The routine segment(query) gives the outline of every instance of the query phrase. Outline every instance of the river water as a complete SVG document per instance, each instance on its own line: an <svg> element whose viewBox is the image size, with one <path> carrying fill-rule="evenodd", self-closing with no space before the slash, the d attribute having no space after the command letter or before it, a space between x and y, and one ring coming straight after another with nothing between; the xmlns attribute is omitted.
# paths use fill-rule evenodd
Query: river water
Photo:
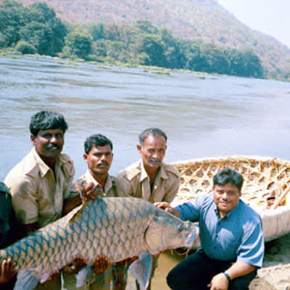
<svg viewBox="0 0 290 290"><path fill-rule="evenodd" d="M111 172L115 174L121 169L138 159L136 148L138 134L147 127L161 127L168 135L168 144L167 161L173 161L214 156L237 155L260 155L290 159L290 83L283 82L222 76L202 75L186 72L173 71L165 73L158 73L145 68L125 68L84 63L73 63L69 61L44 57L0 57L0 106L1 110L0 125L0 179L3 179L9 169L17 163L31 148L28 127L31 115L40 110L54 110L64 114L70 127L66 135L66 144L64 149L75 161L77 176L87 169L82 159L84 139L91 134L102 133L109 137L114 143L114 161ZM160 259L160 265L153 282L153 288L166 289L164 278L169 268L177 261L172 257L164 255Z"/></svg>
<svg viewBox="0 0 290 290"><path fill-rule="evenodd" d="M136 150L137 136L144 128L156 126L162 128L168 135L168 149L166 161L184 160L202 157L244 154L251 155L275 156L290 160L290 83L267 80L262 80L232 77L194 74L190 72L180 72L174 71L162 74L142 68L131 68L109 67L87 63L74 63L56 58L38 57L0 57L0 105L1 109L0 124L0 161L0 180L4 177L8 170L24 156L30 149L28 125L32 114L43 109L59 111L64 114L69 124L64 151L75 160L77 175L81 174L86 168L82 157L84 139L91 134L100 133L107 135L114 143L114 162L112 168L113 174L139 158Z"/></svg>

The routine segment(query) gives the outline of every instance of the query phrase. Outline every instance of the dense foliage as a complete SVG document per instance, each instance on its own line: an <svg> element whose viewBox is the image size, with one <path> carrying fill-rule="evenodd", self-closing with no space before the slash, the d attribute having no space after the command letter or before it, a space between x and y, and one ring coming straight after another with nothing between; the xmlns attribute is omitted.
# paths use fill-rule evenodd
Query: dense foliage
<svg viewBox="0 0 290 290"><path fill-rule="evenodd" d="M29 7L25 7L16 1L5 1L0 7L0 44L1 48L6 47L15 47L20 40L23 46L23 40L32 47L34 51L40 54L49 55L53 56L62 51L67 30L65 25L56 17L55 12L44 3L35 3Z"/></svg>
<svg viewBox="0 0 290 290"><path fill-rule="evenodd" d="M148 22L137 22L135 26L121 27L114 25L95 24L88 27L68 27L57 18L53 10L43 3L36 3L30 6L24 6L17 2L9 0L0 5L0 48L11 47L22 53L36 53L53 56L58 55L66 57L76 57L88 60L105 61L117 61L135 64L151 65L168 68L187 69L204 72L226 74L251 77L264 77L264 71L260 60L256 54L251 51L242 51L234 49L225 49L202 43L192 42L177 39L168 31L164 29L159 29Z"/></svg>

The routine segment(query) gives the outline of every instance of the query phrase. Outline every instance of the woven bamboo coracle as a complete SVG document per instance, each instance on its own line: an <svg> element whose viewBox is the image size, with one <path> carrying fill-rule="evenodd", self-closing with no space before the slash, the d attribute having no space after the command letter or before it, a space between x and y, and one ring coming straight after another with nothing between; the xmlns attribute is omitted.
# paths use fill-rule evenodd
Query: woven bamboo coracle
<svg viewBox="0 0 290 290"><path fill-rule="evenodd" d="M175 204L194 198L200 193L211 192L213 184L212 185L213 176L220 170L227 167L234 169L241 173L244 178L244 184L242 190L242 199L255 208L265 209L268 208L275 208L284 204L290 189L290 162L275 158L244 156L230 156L232 157L212 158L196 159L188 161L172 163L180 173L181 181L181 185L178 193L174 201Z"/></svg>

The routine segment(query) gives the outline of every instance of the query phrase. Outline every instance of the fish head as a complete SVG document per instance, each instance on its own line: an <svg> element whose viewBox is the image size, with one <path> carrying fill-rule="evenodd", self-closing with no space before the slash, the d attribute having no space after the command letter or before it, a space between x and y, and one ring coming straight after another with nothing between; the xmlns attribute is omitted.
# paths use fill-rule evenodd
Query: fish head
<svg viewBox="0 0 290 290"><path fill-rule="evenodd" d="M183 221L175 216L160 209L156 209L155 214L145 233L145 239L148 249L151 254L157 254L168 249L174 249L182 247L191 248L195 241L198 236L198 232L197 227L195 224L188 221Z"/></svg>

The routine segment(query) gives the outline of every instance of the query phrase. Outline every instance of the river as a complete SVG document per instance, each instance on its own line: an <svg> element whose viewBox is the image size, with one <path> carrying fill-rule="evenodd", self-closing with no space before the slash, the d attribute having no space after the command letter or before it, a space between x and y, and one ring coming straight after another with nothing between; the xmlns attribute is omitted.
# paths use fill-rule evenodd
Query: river
<svg viewBox="0 0 290 290"><path fill-rule="evenodd" d="M81 174L86 168L82 157L84 139L91 134L102 133L109 137L114 143L114 162L111 170L113 174L138 159L136 148L138 134L147 127L160 126L168 135L168 150L166 159L168 162L202 157L246 154L252 155L275 156L290 160L290 83L275 81L211 75L202 75L186 72L173 71L166 73L158 73L145 68L125 68L80 62L76 63L56 58L42 57L0 57L0 105L1 109L0 126L0 161L0 180L4 177L9 169L23 157L30 149L29 131L28 127L31 115L40 110L55 110L64 114L69 124L64 151L70 155L75 162L77 175Z"/></svg>

